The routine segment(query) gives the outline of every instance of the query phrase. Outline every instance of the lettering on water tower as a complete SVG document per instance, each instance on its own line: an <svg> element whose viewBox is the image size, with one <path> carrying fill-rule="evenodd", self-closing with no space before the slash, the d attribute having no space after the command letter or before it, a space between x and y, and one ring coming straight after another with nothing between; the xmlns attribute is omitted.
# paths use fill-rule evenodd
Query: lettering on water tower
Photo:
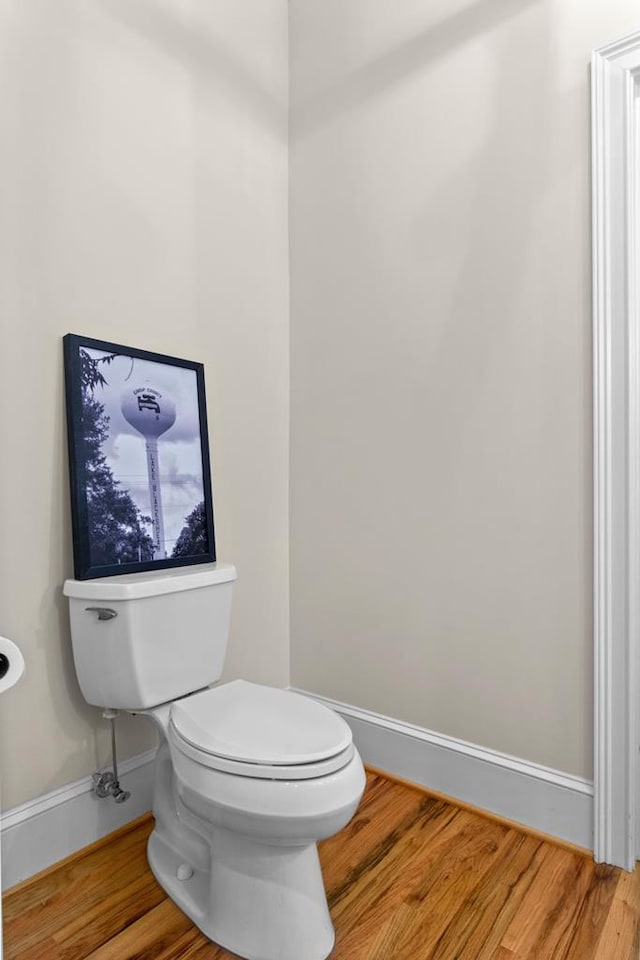
<svg viewBox="0 0 640 960"><path fill-rule="evenodd" d="M159 417L161 409L155 395L147 392L135 391L137 395L138 409L139 411L148 410L154 411Z"/></svg>

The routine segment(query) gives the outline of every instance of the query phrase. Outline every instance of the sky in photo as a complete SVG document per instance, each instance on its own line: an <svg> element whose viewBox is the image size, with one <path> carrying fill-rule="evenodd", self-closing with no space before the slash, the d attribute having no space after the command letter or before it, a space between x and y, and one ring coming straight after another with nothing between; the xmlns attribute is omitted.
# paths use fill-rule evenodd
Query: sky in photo
<svg viewBox="0 0 640 960"><path fill-rule="evenodd" d="M169 556L189 514L203 498L202 468L196 372L191 370L123 355L117 357L108 364L99 364L99 370L107 381L107 387L96 386L94 398L102 403L109 418L109 435L102 448L115 478L129 493L143 515L150 515L150 506L145 439L124 417L121 410L122 396L140 388L152 388L175 402L176 416L174 424L158 438L158 449L166 550ZM82 347L94 359L109 356L106 352Z"/></svg>

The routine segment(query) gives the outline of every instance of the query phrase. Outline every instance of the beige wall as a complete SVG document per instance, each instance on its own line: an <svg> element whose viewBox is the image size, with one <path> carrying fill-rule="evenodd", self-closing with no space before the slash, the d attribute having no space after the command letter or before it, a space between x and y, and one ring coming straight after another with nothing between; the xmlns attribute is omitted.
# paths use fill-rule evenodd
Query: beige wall
<svg viewBox="0 0 640 960"><path fill-rule="evenodd" d="M97 712L84 704L75 680L61 583L72 571L64 421L61 336L71 331L205 362L219 557L235 561L239 570L227 672L280 685L288 682L288 378L287 191L287 9L284 0L94 0L0 0L0 314L2 318L0 393L2 452L0 475L0 632L16 640L25 654L27 674L0 702L0 768L4 809L86 774L108 760L107 731ZM145 721L126 717L122 722L122 756L136 754L153 742Z"/></svg>
<svg viewBox="0 0 640 960"><path fill-rule="evenodd" d="M592 557L589 122L589 57L592 48L640 28L637 4L623 0L594 5L571 0L415 0L409 4L388 0L293 0L291 22L290 220L292 292L291 605L292 684L574 774L591 776Z"/></svg>

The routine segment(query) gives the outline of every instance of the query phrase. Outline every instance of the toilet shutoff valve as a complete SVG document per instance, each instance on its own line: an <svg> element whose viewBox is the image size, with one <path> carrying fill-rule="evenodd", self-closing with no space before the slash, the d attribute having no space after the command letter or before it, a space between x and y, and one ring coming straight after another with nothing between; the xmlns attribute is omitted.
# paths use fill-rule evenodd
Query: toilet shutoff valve
<svg viewBox="0 0 640 960"><path fill-rule="evenodd" d="M122 790L118 781L111 770L103 773L97 772L92 775L94 792L101 799L112 797L116 803L121 803L127 800L131 795L129 791Z"/></svg>

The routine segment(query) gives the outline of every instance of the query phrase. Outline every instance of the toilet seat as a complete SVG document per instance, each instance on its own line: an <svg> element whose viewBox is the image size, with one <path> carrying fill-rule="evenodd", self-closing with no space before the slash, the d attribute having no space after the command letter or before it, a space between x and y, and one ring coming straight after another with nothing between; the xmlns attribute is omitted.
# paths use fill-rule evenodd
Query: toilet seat
<svg viewBox="0 0 640 960"><path fill-rule="evenodd" d="M169 742L182 754L203 765L222 772L261 779L299 780L325 776L340 769L350 762L354 754L351 730L343 719L327 708L304 696L244 681L238 679L172 703L168 730Z"/></svg>
<svg viewBox="0 0 640 960"><path fill-rule="evenodd" d="M267 780L304 780L325 777L340 770L350 763L356 753L353 744L335 756L326 760L313 763L290 765L268 765L231 760L199 750L182 739L171 722L168 731L168 739L171 747L176 749L184 756L215 771L243 777Z"/></svg>

